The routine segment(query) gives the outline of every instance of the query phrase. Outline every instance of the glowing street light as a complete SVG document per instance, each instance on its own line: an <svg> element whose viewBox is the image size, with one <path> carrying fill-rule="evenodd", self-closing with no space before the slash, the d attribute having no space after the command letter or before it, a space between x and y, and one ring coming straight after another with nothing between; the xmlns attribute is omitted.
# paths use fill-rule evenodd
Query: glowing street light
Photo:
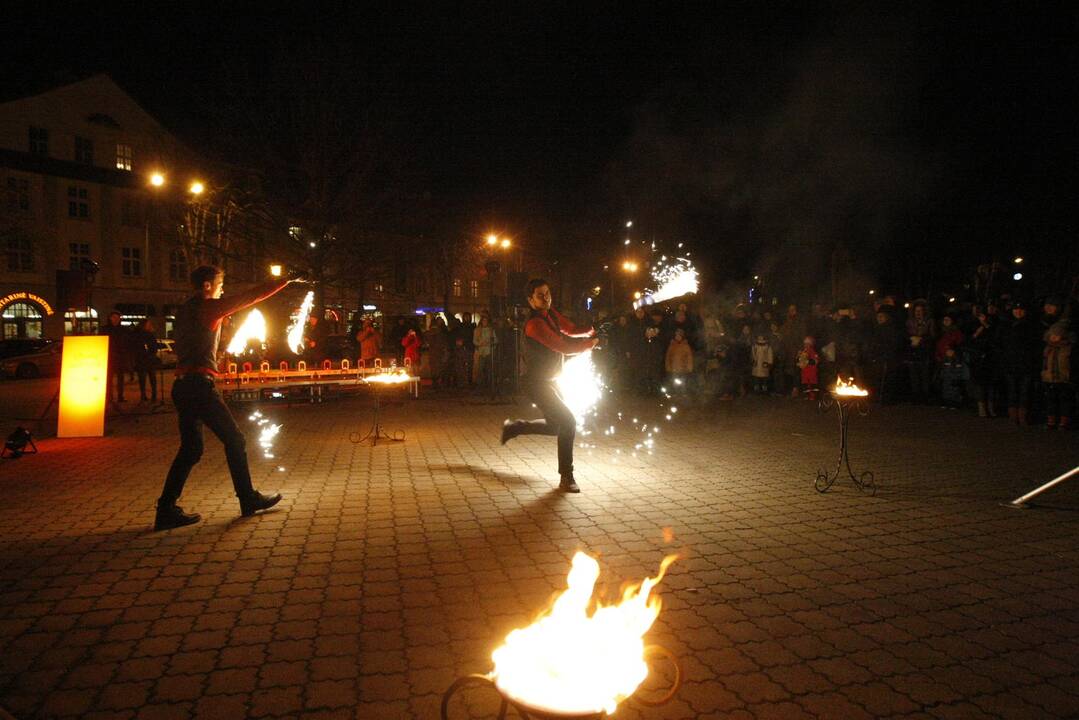
<svg viewBox="0 0 1079 720"><path fill-rule="evenodd" d="M282 266L279 264L270 264L269 268L271 276L276 277L280 277L282 273Z"/></svg>
<svg viewBox="0 0 1079 720"><path fill-rule="evenodd" d="M634 221L630 220L625 223L626 228L630 228L633 226L633 222Z"/></svg>
<svg viewBox="0 0 1079 720"><path fill-rule="evenodd" d="M190 193L197 196L202 194L204 192L205 188L203 183L199 181L193 181L189 188Z"/></svg>
<svg viewBox="0 0 1079 720"><path fill-rule="evenodd" d="M870 296L875 295L875 290L871 289L867 292Z"/></svg>
<svg viewBox="0 0 1079 720"><path fill-rule="evenodd" d="M1013 263L1018 264L1022 264L1024 260L1024 258L1020 256L1018 256L1013 259Z"/></svg>
<svg viewBox="0 0 1079 720"><path fill-rule="evenodd" d="M636 262L627 260L623 262L622 267L624 271L632 273L637 272L639 268L639 264Z"/></svg>
<svg viewBox="0 0 1079 720"><path fill-rule="evenodd" d="M498 236L495 234L489 234L486 238L486 243L490 246L494 246L498 244L499 240Z"/></svg>
<svg viewBox="0 0 1079 720"><path fill-rule="evenodd" d="M507 238L501 239L500 245L502 249L507 249L511 247L511 240Z"/></svg>
<svg viewBox="0 0 1079 720"><path fill-rule="evenodd" d="M164 186L166 180L164 175L160 172L153 172L150 177L150 182L152 186L156 187L160 187Z"/></svg>
<svg viewBox="0 0 1079 720"><path fill-rule="evenodd" d="M639 291L635 291L637 292L634 292L633 296L635 300L638 300L642 297L642 293Z"/></svg>
<svg viewBox="0 0 1079 720"><path fill-rule="evenodd" d="M1022 272L1017 272L1013 274L1013 280L1018 281L1022 280L1023 276Z"/></svg>

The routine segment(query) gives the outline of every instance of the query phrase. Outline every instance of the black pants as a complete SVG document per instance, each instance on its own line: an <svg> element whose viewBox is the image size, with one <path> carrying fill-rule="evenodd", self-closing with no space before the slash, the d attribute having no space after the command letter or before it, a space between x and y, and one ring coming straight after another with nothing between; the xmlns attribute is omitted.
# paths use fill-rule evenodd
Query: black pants
<svg viewBox="0 0 1079 720"><path fill-rule="evenodd" d="M177 411L181 441L179 450L169 470L161 495L161 501L166 504L175 502L180 496L190 472L200 459L204 449L202 428L204 423L224 444L228 464L236 495L241 498L250 496L253 492L246 452L246 439L210 378L199 376L186 376L177 379L173 386L171 395Z"/></svg>
<svg viewBox="0 0 1079 720"><path fill-rule="evenodd" d="M558 471L560 475L573 474L573 450L576 426L576 421L572 413L564 403L559 395L553 382L543 382L528 387L528 395L544 415L543 420L520 421L518 427L520 435L534 434L539 435L557 436L558 458Z"/></svg>
<svg viewBox="0 0 1079 720"><path fill-rule="evenodd" d="M157 374L155 368L148 366L138 366L136 369L140 391L140 395L143 400L147 400L146 391L146 384L148 379L150 386L150 400L157 400Z"/></svg>

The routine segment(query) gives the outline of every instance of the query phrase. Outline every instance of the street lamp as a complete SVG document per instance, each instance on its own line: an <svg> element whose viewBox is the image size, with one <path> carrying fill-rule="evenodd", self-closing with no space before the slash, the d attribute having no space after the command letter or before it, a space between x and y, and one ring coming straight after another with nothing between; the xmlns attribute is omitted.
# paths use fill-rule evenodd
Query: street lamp
<svg viewBox="0 0 1079 720"><path fill-rule="evenodd" d="M271 276L276 277L280 277L282 273L282 266L279 264L270 264L269 268Z"/></svg>
<svg viewBox="0 0 1079 720"><path fill-rule="evenodd" d="M511 247L511 240L507 238L503 238L500 243L501 249L507 249Z"/></svg>
<svg viewBox="0 0 1079 720"><path fill-rule="evenodd" d="M1022 264L1024 260L1024 258L1020 256L1018 256L1013 259L1014 264Z"/></svg>
<svg viewBox="0 0 1079 720"><path fill-rule="evenodd" d="M486 240L487 245L494 247L499 243L499 239L497 235L492 233L492 234L487 235Z"/></svg>
<svg viewBox="0 0 1079 720"><path fill-rule="evenodd" d="M160 172L153 172L150 177L150 184L155 187L160 187L164 186L166 180L164 175Z"/></svg>
<svg viewBox="0 0 1079 720"><path fill-rule="evenodd" d="M202 194L204 192L205 188L203 183L197 180L192 182L189 188L189 192L193 195L197 196Z"/></svg>

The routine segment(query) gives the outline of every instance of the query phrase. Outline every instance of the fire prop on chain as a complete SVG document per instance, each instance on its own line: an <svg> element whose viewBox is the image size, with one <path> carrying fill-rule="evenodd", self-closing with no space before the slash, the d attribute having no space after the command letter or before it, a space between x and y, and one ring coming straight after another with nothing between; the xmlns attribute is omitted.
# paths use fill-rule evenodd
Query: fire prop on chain
<svg viewBox="0 0 1079 720"><path fill-rule="evenodd" d="M662 561L659 574L624 590L620 604L606 606L597 603L593 614L588 612L599 571L599 562L582 552L576 552L567 580L567 589L554 602L549 613L524 628L513 630L492 656L495 667L490 677L500 692L514 701L545 713L580 716L604 712L612 713L622 701L634 694L649 673L643 637L658 616L661 602L650 594L677 556L669 556Z"/></svg>
<svg viewBox="0 0 1079 720"><path fill-rule="evenodd" d="M234 334L226 349L227 353L234 356L243 354L249 341L255 339L261 343L265 343L267 330L264 315L257 309L252 309Z"/></svg>
<svg viewBox="0 0 1079 720"><path fill-rule="evenodd" d="M566 405L574 415L578 428L582 428L586 419L594 410L602 395L604 384L594 365L591 350L570 357L564 362L561 373L555 378L556 386L561 397Z"/></svg>
<svg viewBox="0 0 1079 720"><path fill-rule="evenodd" d="M850 378L849 382L844 382L842 378L837 378L836 384L832 391L836 395L840 396L861 397L868 397L868 390L861 388L854 383L854 379Z"/></svg>
<svg viewBox="0 0 1079 720"><path fill-rule="evenodd" d="M287 335L287 343L290 349L296 354L301 354L304 348L303 344L304 332L314 299L314 291L308 291L305 296L292 325L289 327Z"/></svg>
<svg viewBox="0 0 1079 720"><path fill-rule="evenodd" d="M634 302L634 309L644 306L662 302L685 295L697 293L699 286L698 274L691 261L687 258L676 258L674 263L657 265L652 272L652 276L658 285L656 290L646 294Z"/></svg>

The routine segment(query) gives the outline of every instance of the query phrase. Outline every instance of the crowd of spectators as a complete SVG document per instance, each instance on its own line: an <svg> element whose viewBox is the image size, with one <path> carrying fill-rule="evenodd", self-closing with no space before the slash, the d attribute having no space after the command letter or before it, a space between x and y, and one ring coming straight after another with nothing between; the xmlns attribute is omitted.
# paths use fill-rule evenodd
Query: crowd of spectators
<svg viewBox="0 0 1079 720"><path fill-rule="evenodd" d="M1018 425L1042 424L1050 428L1068 429L1074 416L1077 355L1071 354L1076 335L1071 323L1074 308L1062 298L1050 297L1034 306L1009 298L982 304L962 304L934 309L923 299L901 305L888 296L862 308L847 305L830 309L816 303L807 309L791 304L785 310L767 305L737 305L726 311L697 313L684 303L672 308L653 306L622 315L609 322L608 340L603 358L606 373L616 391L652 395L662 392L728 401L754 394L813 399L841 378L868 388L877 403L932 403L953 409L967 408L985 418L1005 415Z"/></svg>

